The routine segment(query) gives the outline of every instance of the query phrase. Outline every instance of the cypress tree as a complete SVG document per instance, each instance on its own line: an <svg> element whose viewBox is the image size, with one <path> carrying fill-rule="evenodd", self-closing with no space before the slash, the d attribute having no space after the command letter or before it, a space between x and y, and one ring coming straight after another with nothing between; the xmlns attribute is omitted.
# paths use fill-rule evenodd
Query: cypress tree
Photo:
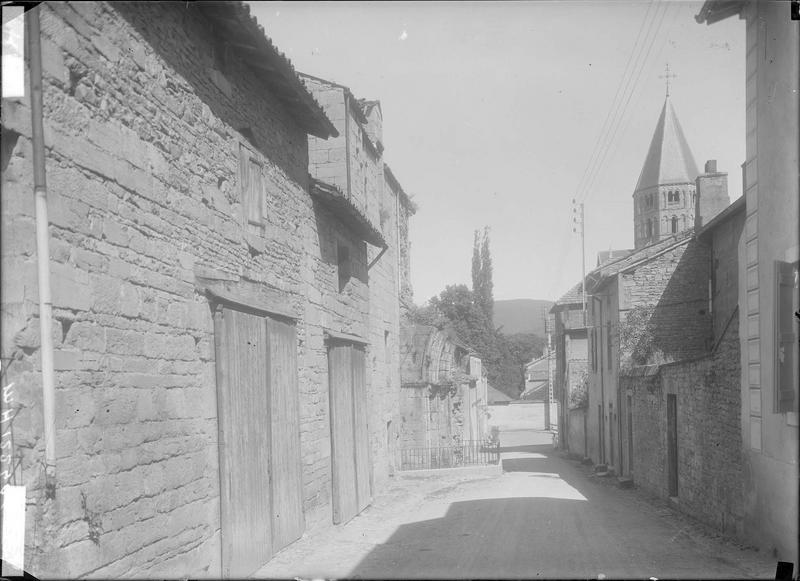
<svg viewBox="0 0 800 581"><path fill-rule="evenodd" d="M480 252L480 274L481 282L480 295L481 306L484 312L491 331L494 331L493 314L493 291L492 268L492 263L489 244L489 228L487 225L484 229L482 242Z"/></svg>
<svg viewBox="0 0 800 581"><path fill-rule="evenodd" d="M474 230L474 238L472 262L472 288L473 296L476 300L480 296L481 290L481 260L480 251L479 230ZM480 304L478 299L478 304Z"/></svg>

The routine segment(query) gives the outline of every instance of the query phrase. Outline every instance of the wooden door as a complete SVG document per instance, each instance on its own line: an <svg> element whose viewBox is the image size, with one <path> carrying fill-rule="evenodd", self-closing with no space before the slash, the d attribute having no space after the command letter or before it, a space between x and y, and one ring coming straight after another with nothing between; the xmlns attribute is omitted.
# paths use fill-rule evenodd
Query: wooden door
<svg viewBox="0 0 800 581"><path fill-rule="evenodd" d="M371 503L372 479L369 438L366 381L366 358L364 349L354 344L351 349L353 386L353 424L355 428L354 436L357 498L357 504L359 513Z"/></svg>
<svg viewBox="0 0 800 581"><path fill-rule="evenodd" d="M633 429L632 406L632 395L626 395L627 433L627 448L628 452L627 469L627 475L632 477L633 473L633 460L634 456L633 445Z"/></svg>
<svg viewBox="0 0 800 581"><path fill-rule="evenodd" d="M353 415L352 362L349 344L332 344L329 349L330 422L332 453L331 457L332 469L333 524L340 524L349 521L358 511L356 476Z"/></svg>
<svg viewBox="0 0 800 581"><path fill-rule="evenodd" d="M267 333L265 318L225 308L215 314L216 369L217 373L220 468L220 498L223 577L241 578L250 575L272 557L272 532L271 527L272 499L269 486L271 441Z"/></svg>
<svg viewBox="0 0 800 581"><path fill-rule="evenodd" d="M372 480L367 415L365 352L360 346L348 342L334 341L329 347L330 422L331 426L333 518L335 525L347 522L371 503Z"/></svg>
<svg viewBox="0 0 800 581"><path fill-rule="evenodd" d="M668 456L668 483L669 495L673 497L678 497L678 456L677 433L677 402L676 395L672 394L667 394L667 434Z"/></svg>
<svg viewBox="0 0 800 581"><path fill-rule="evenodd" d="M294 325L269 318L267 322L270 368L272 444L271 453L272 494L273 501L272 516L273 550L277 551L299 538L304 531L304 518L302 504L302 482L300 442L296 333Z"/></svg>

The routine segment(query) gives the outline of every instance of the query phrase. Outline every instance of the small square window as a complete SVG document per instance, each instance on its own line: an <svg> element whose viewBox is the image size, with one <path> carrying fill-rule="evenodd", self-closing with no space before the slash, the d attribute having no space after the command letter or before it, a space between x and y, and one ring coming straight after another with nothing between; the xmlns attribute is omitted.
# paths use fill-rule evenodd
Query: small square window
<svg viewBox="0 0 800 581"><path fill-rule="evenodd" d="M337 247L337 260L338 282L338 288L339 292L343 292L351 276L351 265L349 247L339 244Z"/></svg>

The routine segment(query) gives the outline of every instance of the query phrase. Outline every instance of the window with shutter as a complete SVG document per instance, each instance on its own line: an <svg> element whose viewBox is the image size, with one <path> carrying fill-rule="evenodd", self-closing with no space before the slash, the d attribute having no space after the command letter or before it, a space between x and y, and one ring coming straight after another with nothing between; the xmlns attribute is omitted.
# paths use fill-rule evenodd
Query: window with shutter
<svg viewBox="0 0 800 581"><path fill-rule="evenodd" d="M797 372L798 356L798 261L793 263L776 261L775 265L776 279L776 297L775 380L778 412L789 412L798 410L798 376Z"/></svg>
<svg viewBox="0 0 800 581"><path fill-rule="evenodd" d="M255 226L260 231L263 227L263 206L264 188L263 165L259 155L243 144L240 144L240 173L242 201L245 226Z"/></svg>

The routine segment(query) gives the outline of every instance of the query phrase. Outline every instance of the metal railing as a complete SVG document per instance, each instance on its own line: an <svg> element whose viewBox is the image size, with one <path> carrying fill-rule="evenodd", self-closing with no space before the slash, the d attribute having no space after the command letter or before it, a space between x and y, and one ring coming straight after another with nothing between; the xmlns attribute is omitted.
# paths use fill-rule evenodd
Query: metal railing
<svg viewBox="0 0 800 581"><path fill-rule="evenodd" d="M400 470L414 470L433 469L498 464L500 459L499 442L493 442L472 440L457 443L431 447L407 447L400 450Z"/></svg>

